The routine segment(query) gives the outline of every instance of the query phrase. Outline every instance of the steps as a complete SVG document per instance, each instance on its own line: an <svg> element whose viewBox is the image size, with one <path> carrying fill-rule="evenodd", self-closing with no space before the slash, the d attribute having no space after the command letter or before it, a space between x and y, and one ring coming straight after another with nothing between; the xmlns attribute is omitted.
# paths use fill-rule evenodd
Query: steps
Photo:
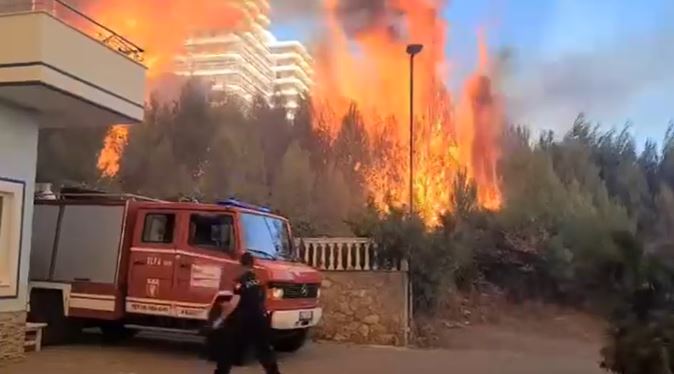
<svg viewBox="0 0 674 374"><path fill-rule="evenodd" d="M35 323L27 322L25 328L25 336L24 347L25 351L32 351L39 352L41 349L42 338L42 334L43 330L47 325L46 323Z"/></svg>

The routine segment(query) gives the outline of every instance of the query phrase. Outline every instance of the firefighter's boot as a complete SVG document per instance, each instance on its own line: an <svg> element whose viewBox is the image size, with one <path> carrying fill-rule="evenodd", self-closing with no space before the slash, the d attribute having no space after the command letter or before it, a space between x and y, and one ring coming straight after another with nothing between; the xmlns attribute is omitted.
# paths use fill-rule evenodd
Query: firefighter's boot
<svg viewBox="0 0 674 374"><path fill-rule="evenodd" d="M271 363L269 364L265 364L263 365L266 374L281 374L278 367L277 363Z"/></svg>

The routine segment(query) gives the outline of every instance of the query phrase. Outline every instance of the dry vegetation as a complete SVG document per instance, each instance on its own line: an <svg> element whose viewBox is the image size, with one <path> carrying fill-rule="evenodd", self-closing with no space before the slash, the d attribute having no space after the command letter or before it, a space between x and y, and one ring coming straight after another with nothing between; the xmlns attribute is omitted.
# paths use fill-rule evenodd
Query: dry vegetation
<svg viewBox="0 0 674 374"><path fill-rule="evenodd" d="M334 141L314 129L310 101L303 102L294 123L287 122L285 113L260 100L247 112L225 97L216 106L195 82L189 82L176 102L164 104L151 100L144 124L132 128L118 175L103 179L95 166L105 132L91 129L41 130L39 146L38 181L73 182L171 199L194 198L207 201L229 196L272 206L290 217L298 235L355 235L372 237L389 258L410 258L417 316L434 316L437 324L419 331L451 331L419 344L438 344L459 329L441 326L465 322L467 310L470 324L501 321L501 325L516 325L522 317L536 331L554 331L556 317L569 315L545 308L540 309L553 320L534 324L536 302L590 311L611 321L611 328L604 355L606 368L625 374L651 373L654 367L668 366L674 328L666 312L670 308L674 276L671 264L674 245L674 136L671 126L660 145L648 141L640 152L627 127L620 131L601 131L581 115L563 137L546 134L534 141L523 127L510 127L502 137L503 154L499 167L504 205L498 211L481 208L475 183L462 172L448 187L453 196L436 226L428 228L420 217L407 215L403 207L391 207L385 212L367 204L368 196L358 166L371 161L372 155L357 107L352 107ZM456 290L488 294L475 303L471 295L466 309L453 299ZM508 306L489 292L498 288L502 298L519 305L510 315Z"/></svg>

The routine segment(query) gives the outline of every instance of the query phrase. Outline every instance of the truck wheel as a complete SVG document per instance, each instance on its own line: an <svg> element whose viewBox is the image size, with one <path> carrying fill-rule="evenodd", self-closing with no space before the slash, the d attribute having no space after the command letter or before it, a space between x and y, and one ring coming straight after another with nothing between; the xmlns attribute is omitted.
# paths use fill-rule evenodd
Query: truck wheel
<svg viewBox="0 0 674 374"><path fill-rule="evenodd" d="M42 343L45 345L54 345L65 344L72 341L78 334L81 330L76 322L67 318L64 313L63 301L61 292L56 290L35 290L31 293L30 302L30 312L28 316L29 321L42 323L46 323L47 325L43 332Z"/></svg>
<svg viewBox="0 0 674 374"><path fill-rule="evenodd" d="M107 323L100 326L104 343L110 344L114 344L122 342L135 336L138 331L136 330L126 328L122 323L114 322L110 322L112 323Z"/></svg>
<svg viewBox="0 0 674 374"><path fill-rule="evenodd" d="M301 348L305 343L307 339L308 333L307 329L301 329L288 334L278 338L274 343L274 347L277 351L282 352L295 352Z"/></svg>

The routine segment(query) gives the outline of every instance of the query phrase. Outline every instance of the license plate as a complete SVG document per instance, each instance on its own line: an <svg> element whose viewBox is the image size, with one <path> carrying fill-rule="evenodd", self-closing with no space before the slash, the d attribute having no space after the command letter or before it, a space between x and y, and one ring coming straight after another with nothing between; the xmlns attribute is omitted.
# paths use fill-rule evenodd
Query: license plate
<svg viewBox="0 0 674 374"><path fill-rule="evenodd" d="M311 321L313 318L313 311L300 311L299 316L299 320L302 321Z"/></svg>

